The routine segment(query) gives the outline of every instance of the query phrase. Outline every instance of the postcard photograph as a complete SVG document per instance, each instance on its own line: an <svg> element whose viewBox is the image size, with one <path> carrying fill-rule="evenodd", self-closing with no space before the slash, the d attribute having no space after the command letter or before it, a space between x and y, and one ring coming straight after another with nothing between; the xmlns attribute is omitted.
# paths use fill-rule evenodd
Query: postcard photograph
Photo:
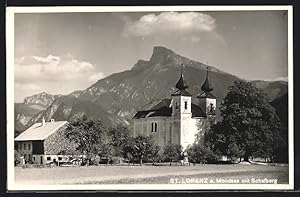
<svg viewBox="0 0 300 197"><path fill-rule="evenodd" d="M292 6L158 6L149 7L7 7L7 140L8 190L197 190L206 189L279 190L293 189L294 179L293 124L293 99Z"/></svg>

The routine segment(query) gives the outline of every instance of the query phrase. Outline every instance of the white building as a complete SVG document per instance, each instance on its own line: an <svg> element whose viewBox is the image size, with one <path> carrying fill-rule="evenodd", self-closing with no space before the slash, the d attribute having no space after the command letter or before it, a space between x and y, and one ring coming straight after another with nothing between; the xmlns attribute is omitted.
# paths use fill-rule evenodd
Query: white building
<svg viewBox="0 0 300 197"><path fill-rule="evenodd" d="M162 147L169 143L181 144L184 150L189 145L194 143L197 136L202 144L205 142L205 132L210 125L212 121L215 121L216 100L216 96L210 92L214 91L210 84L207 70L206 78L201 88L202 92L197 97L198 103L192 103L191 95L188 91L188 86L185 82L181 68L181 74L176 86L177 90L171 95L171 99L164 99L151 105L150 107L139 111L133 116L134 128L134 137L138 135L152 135L158 145Z"/></svg>

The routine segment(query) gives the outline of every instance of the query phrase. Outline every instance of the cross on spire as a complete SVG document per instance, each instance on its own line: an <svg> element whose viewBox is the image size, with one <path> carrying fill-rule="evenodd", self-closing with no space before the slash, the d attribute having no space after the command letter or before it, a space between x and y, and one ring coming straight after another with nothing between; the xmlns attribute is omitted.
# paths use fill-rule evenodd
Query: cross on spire
<svg viewBox="0 0 300 197"><path fill-rule="evenodd" d="M181 63L181 75L183 75L183 63Z"/></svg>

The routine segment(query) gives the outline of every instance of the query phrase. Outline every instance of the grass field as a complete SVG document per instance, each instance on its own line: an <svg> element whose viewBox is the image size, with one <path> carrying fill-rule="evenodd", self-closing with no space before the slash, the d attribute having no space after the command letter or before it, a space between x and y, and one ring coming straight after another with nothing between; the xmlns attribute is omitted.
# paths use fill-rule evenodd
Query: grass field
<svg viewBox="0 0 300 197"><path fill-rule="evenodd" d="M15 167L15 180L16 184L87 184L152 184L150 183L163 184L174 183L174 179L178 183L186 183L183 181L210 179L208 180L227 179L241 180L249 178L260 179L276 179L278 184L288 184L288 166L276 166L254 165L244 165L239 164L235 165L213 165L179 166L153 166L149 165L139 166L100 166L78 167L65 167L43 168L25 168Z"/></svg>

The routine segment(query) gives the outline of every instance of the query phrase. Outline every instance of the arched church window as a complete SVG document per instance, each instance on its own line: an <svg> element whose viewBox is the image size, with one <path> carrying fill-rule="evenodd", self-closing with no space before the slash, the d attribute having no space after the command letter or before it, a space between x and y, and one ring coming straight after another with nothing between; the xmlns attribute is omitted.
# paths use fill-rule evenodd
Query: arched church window
<svg viewBox="0 0 300 197"><path fill-rule="evenodd" d="M187 101L184 102L185 109L187 109L187 105L188 105Z"/></svg>
<svg viewBox="0 0 300 197"><path fill-rule="evenodd" d="M151 132L157 132L157 123L156 122L152 122L151 125Z"/></svg>
<svg viewBox="0 0 300 197"><path fill-rule="evenodd" d="M175 108L178 109L178 104L179 103L175 102Z"/></svg>

